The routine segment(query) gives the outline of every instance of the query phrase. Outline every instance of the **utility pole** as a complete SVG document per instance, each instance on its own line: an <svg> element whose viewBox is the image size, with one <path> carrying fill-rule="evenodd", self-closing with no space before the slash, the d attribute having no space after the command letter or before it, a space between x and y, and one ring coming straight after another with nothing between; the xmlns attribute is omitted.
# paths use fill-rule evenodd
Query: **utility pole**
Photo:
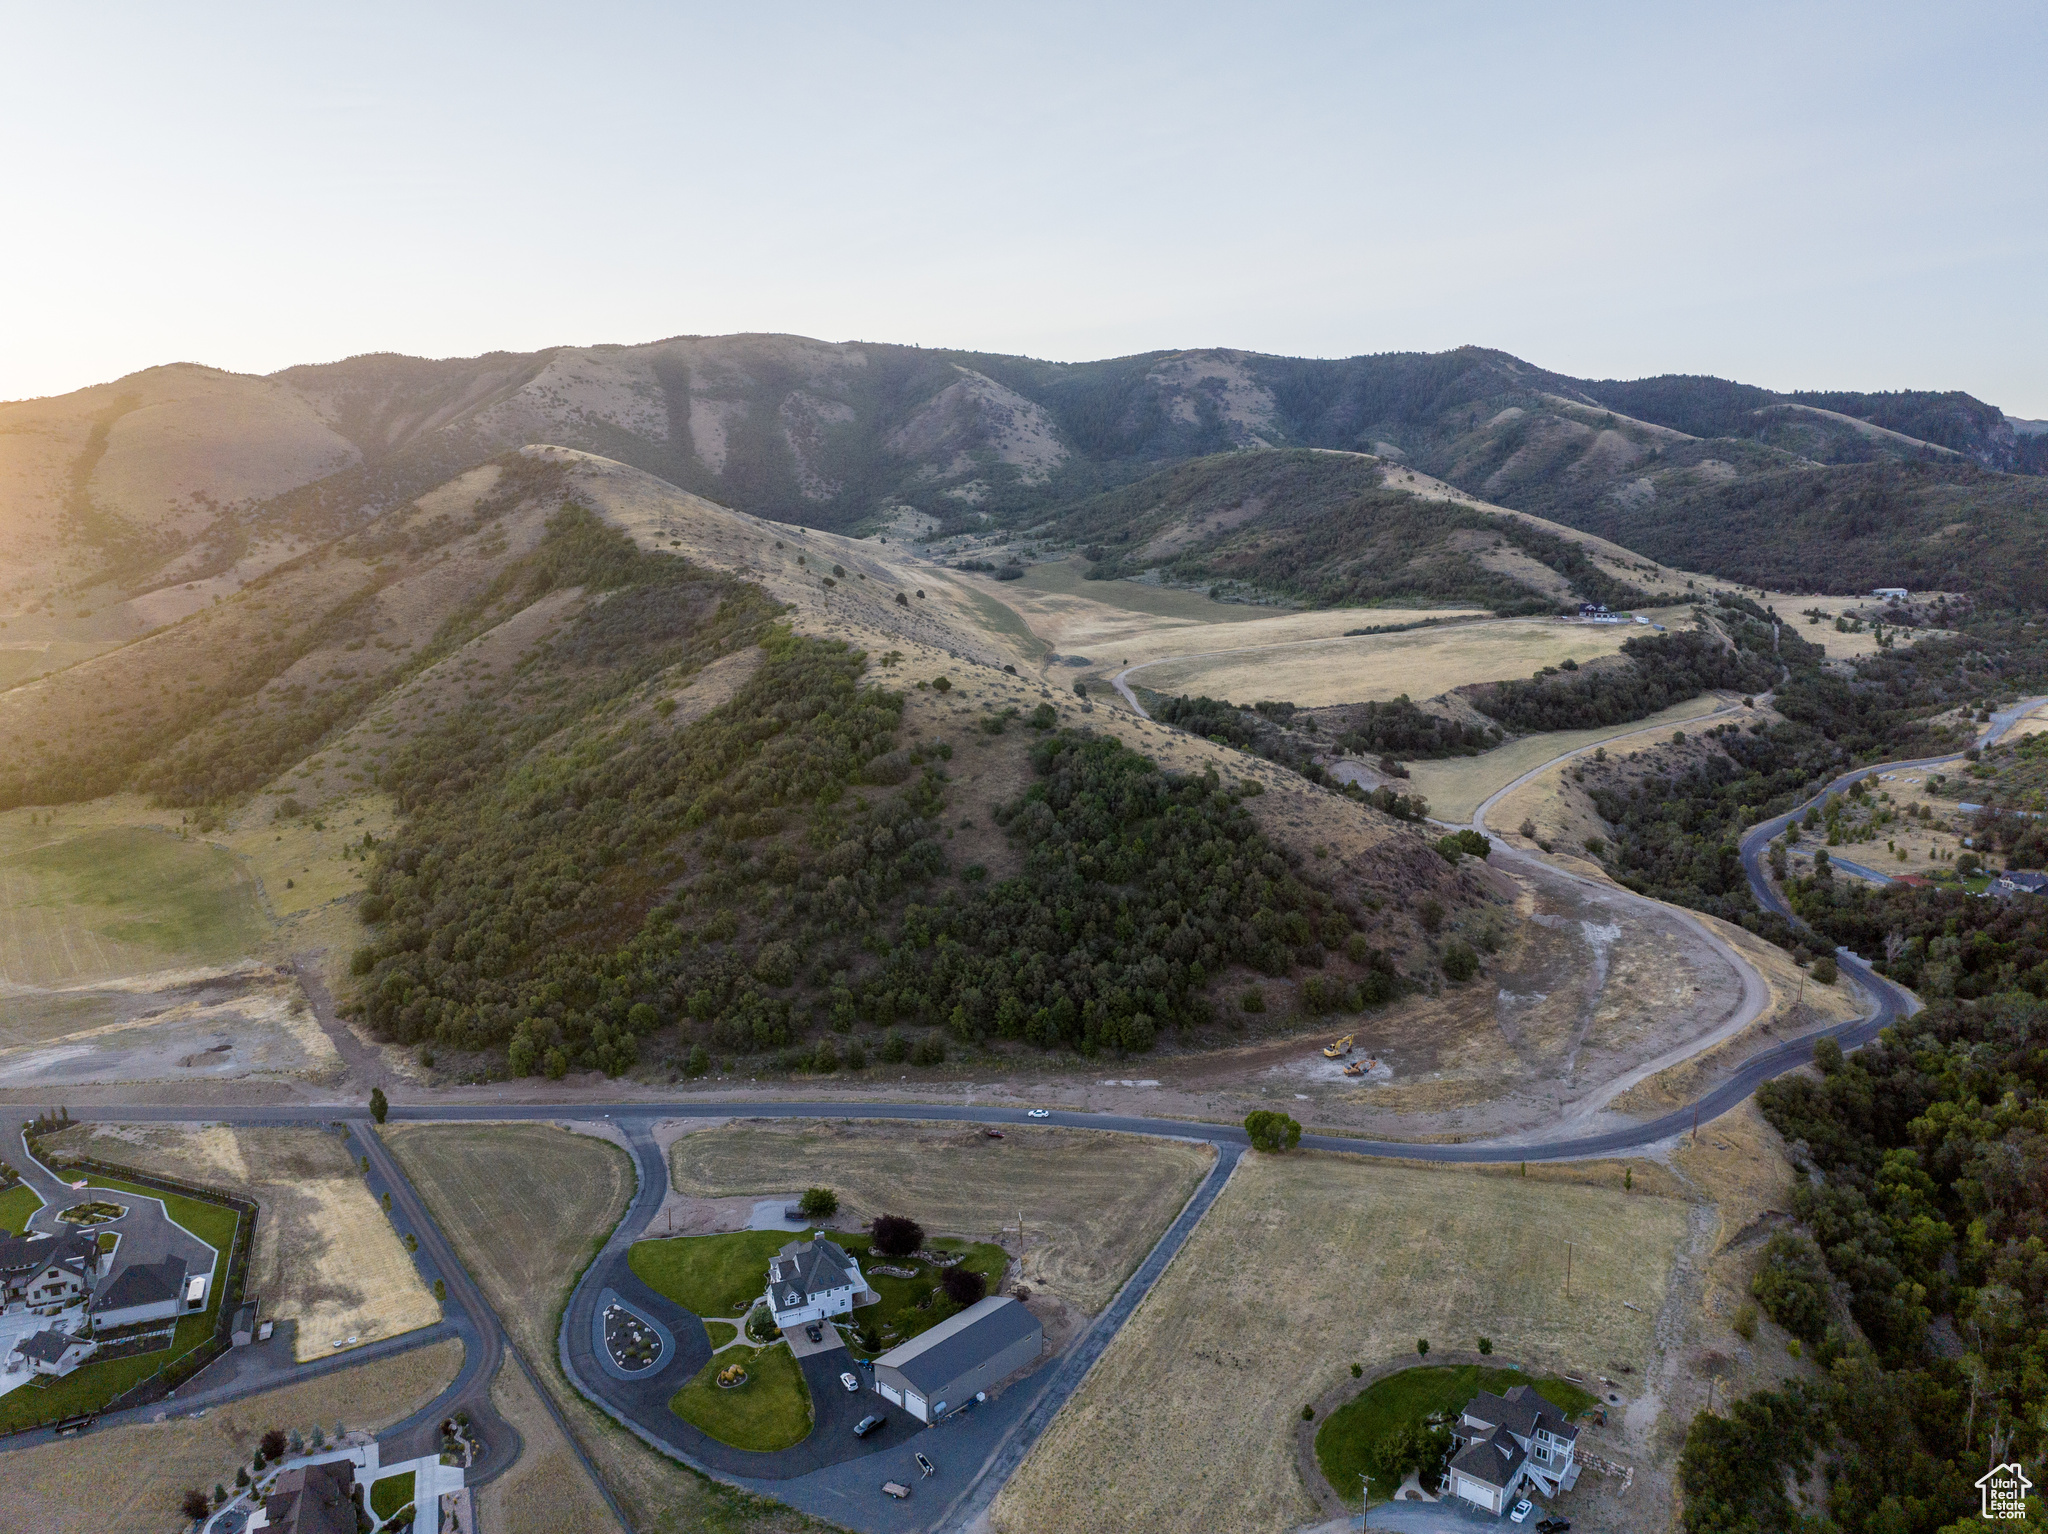
<svg viewBox="0 0 2048 1534"><path fill-rule="evenodd" d="M1567 1270L1565 1286L1565 1295L1569 1298L1571 1275L1573 1242L1567 1241Z"/></svg>

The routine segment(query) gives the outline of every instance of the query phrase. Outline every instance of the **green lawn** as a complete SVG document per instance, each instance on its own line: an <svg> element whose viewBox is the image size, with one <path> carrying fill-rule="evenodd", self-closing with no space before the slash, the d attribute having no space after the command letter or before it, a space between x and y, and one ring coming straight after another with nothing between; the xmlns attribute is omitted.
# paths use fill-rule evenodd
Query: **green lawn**
<svg viewBox="0 0 2048 1534"><path fill-rule="evenodd" d="M414 1500L415 1472L408 1471L401 1474L386 1476L373 1483L369 1498L371 1511L381 1522L411 1504Z"/></svg>
<svg viewBox="0 0 2048 1534"><path fill-rule="evenodd" d="M1579 1386L1555 1377L1533 1378L1518 1370L1469 1366L1422 1366L1405 1370L1378 1381L1327 1418L1315 1437L1316 1454L1327 1479L1340 1496L1350 1500L1374 1446L1385 1436L1408 1424L1420 1430L1424 1419L1436 1413L1457 1410L1481 1390L1501 1394L1514 1385L1529 1383L1556 1406L1574 1416L1597 1404L1597 1398ZM1376 1497L1390 1497L1397 1487L1374 1478L1371 1489Z"/></svg>
<svg viewBox="0 0 2048 1534"><path fill-rule="evenodd" d="M725 1235L647 1240L636 1243L629 1252L629 1263L635 1275L665 1297L703 1317L731 1319L740 1314L739 1304L759 1298L765 1291L769 1263L782 1246L795 1238L790 1233L749 1231Z"/></svg>
<svg viewBox="0 0 2048 1534"><path fill-rule="evenodd" d="M116 1179L93 1176L91 1188L161 1199L175 1220L220 1252L205 1311L180 1317L170 1349L81 1366L71 1374L46 1385L26 1385L0 1397L0 1434L57 1417L96 1409L207 1341L213 1335L223 1294L226 1272L239 1215L233 1209L178 1195L161 1193Z"/></svg>
<svg viewBox="0 0 2048 1534"><path fill-rule="evenodd" d="M871 1287L880 1297L880 1303L853 1312L852 1321L862 1328L872 1327L882 1341L883 1352L957 1313L959 1309L937 1286L940 1270L912 1259L877 1258L871 1253L872 1238L866 1234L834 1236L859 1261ZM925 1243L931 1250L967 1252L965 1267L984 1274L992 1294L1009 1260L1002 1248L990 1243L972 1243L949 1238L935 1238ZM887 1265L916 1268L921 1276L906 1280L871 1272L877 1261ZM852 1335L847 1337L850 1350L861 1356L872 1356ZM928 1308L918 1309L918 1301L931 1296Z"/></svg>
<svg viewBox="0 0 2048 1534"><path fill-rule="evenodd" d="M25 1231L27 1220L43 1205L40 1199L27 1185L17 1185L0 1193L0 1232L19 1235Z"/></svg>
<svg viewBox="0 0 2048 1534"><path fill-rule="evenodd" d="M814 1417L802 1370L787 1347L779 1344L761 1349L738 1348L716 1355L670 1400L671 1411L719 1441L743 1450L772 1451L792 1447L809 1435ZM748 1371L747 1382L733 1389L720 1389L715 1376L736 1362Z"/></svg>

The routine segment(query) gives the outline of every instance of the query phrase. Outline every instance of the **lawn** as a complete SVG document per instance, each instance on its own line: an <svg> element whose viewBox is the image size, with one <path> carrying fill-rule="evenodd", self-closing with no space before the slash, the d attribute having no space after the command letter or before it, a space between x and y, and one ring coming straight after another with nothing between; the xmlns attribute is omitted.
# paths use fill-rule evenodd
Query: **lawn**
<svg viewBox="0 0 2048 1534"><path fill-rule="evenodd" d="M847 1123L739 1123L693 1131L677 1139L671 1154L673 1181L684 1192L710 1197L782 1195L812 1183L833 1187L851 1224L885 1213L909 1213L929 1230L985 1240L1014 1227L1021 1211L1026 1230L1018 1277L1035 1289L1048 1289L1090 1314L1101 1309L1166 1229L1215 1162L1208 1145L1074 1130L1007 1127L1003 1141L988 1140L977 1126Z"/></svg>
<svg viewBox="0 0 2048 1534"><path fill-rule="evenodd" d="M401 1474L382 1477L371 1485L369 1500L371 1512L381 1521L389 1518L412 1503L414 1499L415 1472L407 1471Z"/></svg>
<svg viewBox="0 0 2048 1534"><path fill-rule="evenodd" d="M716 1236L666 1238L638 1242L628 1256L634 1273L653 1289L702 1317L731 1318L764 1293L769 1262L784 1244L801 1238L789 1233L748 1231ZM873 1273L872 1238L864 1233L827 1233L858 1260L880 1302L852 1313L857 1325L876 1328L885 1349L946 1319L960 1309L937 1286L939 1269L914 1259L878 1259L886 1264L917 1269L919 1276L911 1280ZM965 1266L984 1275L993 1293L1009 1261L1000 1246L934 1237L925 1243L930 1250L967 1252ZM849 1336L849 1345L855 1352L866 1352Z"/></svg>
<svg viewBox="0 0 2048 1534"><path fill-rule="evenodd" d="M1687 1233L1688 1204L1622 1188L1612 1164L1584 1167L1585 1184L1464 1168L1389 1165L1302 1151L1285 1156L1246 1155L1201 1224L1000 1493L989 1515L996 1534L1055 1529L1154 1534L1283 1534L1319 1516L1301 1481L1295 1454L1301 1407L1350 1379L1350 1368L1414 1359L1418 1337L1445 1351L1474 1349L1481 1334L1536 1376L1650 1367L1673 1261ZM1565 1242L1574 1242L1570 1296L1564 1295Z"/></svg>
<svg viewBox="0 0 2048 1534"><path fill-rule="evenodd" d="M814 1414L801 1368L786 1346L776 1345L760 1349L736 1349L715 1355L671 1400L671 1411L719 1441L740 1449L766 1452L788 1448L802 1441L810 1432ZM715 1376L737 1362L749 1375L745 1383L729 1390L718 1387Z"/></svg>
<svg viewBox="0 0 2048 1534"><path fill-rule="evenodd" d="M1554 1376L1533 1378L1516 1369L1468 1365L1415 1367L1381 1379L1327 1418L1315 1437L1315 1451L1327 1478L1340 1495L1351 1501L1376 1443L1403 1426L1414 1426L1419 1433L1426 1418L1460 1408L1480 1390L1502 1395L1515 1384L1533 1384L1541 1394L1569 1415L1576 1415L1597 1404L1595 1396L1569 1381ZM1389 1498L1398 1487L1374 1477L1372 1491L1376 1497Z"/></svg>
<svg viewBox="0 0 2048 1534"><path fill-rule="evenodd" d="M43 1205L41 1200L27 1185L16 1185L0 1193L0 1231L9 1234L21 1234L26 1228L27 1220Z"/></svg>
<svg viewBox="0 0 2048 1534"><path fill-rule="evenodd" d="M225 1288L226 1267L240 1216L233 1209L183 1196L163 1193L114 1179L95 1176L90 1179L91 1189L162 1199L172 1218L220 1252L204 1312L180 1316L170 1349L83 1365L71 1374L44 1384L24 1386L0 1398L0 1433L98 1408L206 1342L213 1334Z"/></svg>
<svg viewBox="0 0 2048 1534"><path fill-rule="evenodd" d="M796 1237L779 1231L746 1231L724 1235L647 1240L635 1244L628 1253L632 1272L656 1291L699 1316L730 1319L765 1292L768 1265L780 1248Z"/></svg>

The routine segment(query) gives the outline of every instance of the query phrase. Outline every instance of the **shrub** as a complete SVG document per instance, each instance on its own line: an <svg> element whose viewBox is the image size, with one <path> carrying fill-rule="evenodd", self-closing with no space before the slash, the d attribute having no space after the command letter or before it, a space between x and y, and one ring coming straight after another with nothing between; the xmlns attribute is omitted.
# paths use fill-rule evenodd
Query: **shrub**
<svg viewBox="0 0 2048 1534"><path fill-rule="evenodd" d="M1745 1301L1736 1310L1731 1322L1733 1330L1746 1341L1753 1340L1757 1329L1758 1311L1755 1304Z"/></svg>
<svg viewBox="0 0 2048 1534"><path fill-rule="evenodd" d="M1362 1365L1354 1362L1350 1367L1353 1379L1362 1377Z"/></svg>
<svg viewBox="0 0 2048 1534"><path fill-rule="evenodd" d="M1425 897L1416 907L1417 920L1425 932L1433 934L1440 929L1446 913L1442 904L1433 897Z"/></svg>
<svg viewBox="0 0 2048 1534"><path fill-rule="evenodd" d="M1254 1149L1271 1153L1281 1153L1298 1145L1302 1132L1300 1124L1287 1114L1272 1110L1255 1110L1244 1119L1244 1128Z"/></svg>
<svg viewBox="0 0 2048 1534"><path fill-rule="evenodd" d="M948 1297L963 1308L974 1304L985 1296L988 1282L983 1274L968 1268L963 1264L945 1270L941 1278L941 1286Z"/></svg>
<svg viewBox="0 0 2048 1534"><path fill-rule="evenodd" d="M686 1060L684 1070L687 1076L698 1077L707 1073L710 1067L710 1057L704 1045L700 1042L692 1047Z"/></svg>
<svg viewBox="0 0 2048 1534"><path fill-rule="evenodd" d="M944 1063L947 1053L944 1037L936 1033L928 1033L919 1040L911 1052L911 1063L920 1066L932 1066Z"/></svg>
<svg viewBox="0 0 2048 1534"><path fill-rule="evenodd" d="M369 1099L369 1107L372 1118L377 1124L383 1124L386 1120L388 1109L388 1100L380 1087L373 1087Z"/></svg>
<svg viewBox="0 0 2048 1534"><path fill-rule="evenodd" d="M908 1059L910 1052L910 1045L903 1035L895 1029L890 1029L885 1033L879 1052L882 1060L888 1063L900 1063Z"/></svg>
<svg viewBox="0 0 2048 1534"><path fill-rule="evenodd" d="M843 1060L847 1069L857 1071L865 1069L868 1063L867 1052L860 1040L854 1040L848 1046L844 1054Z"/></svg>
<svg viewBox="0 0 2048 1534"><path fill-rule="evenodd" d="M1472 856L1483 860L1490 854L1491 842L1484 834L1468 828L1451 833L1439 839L1436 845L1438 851L1446 860L1454 865L1464 856Z"/></svg>
<svg viewBox="0 0 2048 1534"><path fill-rule="evenodd" d="M272 1428L264 1433L260 1440L260 1451L266 1460L276 1460L284 1457L287 1446L287 1438L282 1430Z"/></svg>
<svg viewBox="0 0 2048 1534"><path fill-rule="evenodd" d="M1818 984L1831 986L1836 983L1838 976L1837 963L1832 955L1821 955L1814 960L1811 971L1813 980Z"/></svg>
<svg viewBox="0 0 2048 1534"><path fill-rule="evenodd" d="M1471 979L1478 971L1478 958L1473 949L1461 939L1452 939L1445 947L1442 958L1442 967L1447 977L1454 982L1461 983Z"/></svg>
<svg viewBox="0 0 2048 1534"><path fill-rule="evenodd" d="M1493 1349L1492 1340L1488 1337L1482 1335L1478 1340L1478 1350L1482 1356L1491 1356Z"/></svg>
<svg viewBox="0 0 2048 1534"><path fill-rule="evenodd" d="M1058 718L1056 709L1048 702L1040 702L1026 719L1027 724L1032 730L1043 731L1053 728Z"/></svg>
<svg viewBox="0 0 2048 1534"><path fill-rule="evenodd" d="M1301 1410L1301 1418L1305 1421L1313 1421L1315 1413L1312 1405L1305 1403Z"/></svg>
<svg viewBox="0 0 2048 1534"><path fill-rule="evenodd" d="M838 1212L839 1201L834 1191L825 1187L813 1187L806 1190L800 1198L798 1208L805 1218L815 1220L827 1219Z"/></svg>
<svg viewBox="0 0 2048 1534"><path fill-rule="evenodd" d="M1265 1013L1266 1005L1262 990L1257 984L1246 987L1240 998L1240 1006L1242 1011L1249 1014Z"/></svg>
<svg viewBox="0 0 2048 1534"><path fill-rule="evenodd" d="M1827 1321L1826 1267L1821 1252L1810 1239L1780 1231L1767 1245L1762 1264L1750 1288L1766 1314L1791 1334L1810 1342L1819 1341Z"/></svg>
<svg viewBox="0 0 2048 1534"><path fill-rule="evenodd" d="M1426 1357L1429 1351L1430 1345L1427 1338L1418 1338L1416 1348L1419 1356Z"/></svg>
<svg viewBox="0 0 2048 1534"><path fill-rule="evenodd" d="M948 677L942 675L932 680L931 687L942 694L950 692L952 685Z"/></svg>
<svg viewBox="0 0 2048 1534"><path fill-rule="evenodd" d="M907 1256L915 1252L923 1245L925 1234L921 1226L909 1217L885 1214L876 1218L871 1227L873 1250L882 1256Z"/></svg>
<svg viewBox="0 0 2048 1534"><path fill-rule="evenodd" d="M193 1488L185 1491L182 1495L180 1503L181 1512L186 1519L196 1522L207 1517L212 1509L212 1504L203 1491Z"/></svg>

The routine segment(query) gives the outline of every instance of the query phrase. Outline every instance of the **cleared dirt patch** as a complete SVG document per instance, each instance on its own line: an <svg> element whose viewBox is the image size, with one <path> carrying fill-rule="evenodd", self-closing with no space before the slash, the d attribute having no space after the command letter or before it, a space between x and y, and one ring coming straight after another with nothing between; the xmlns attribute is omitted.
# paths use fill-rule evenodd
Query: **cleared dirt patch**
<svg viewBox="0 0 2048 1534"><path fill-rule="evenodd" d="M1591 626L1549 620L1507 619L1461 623L1399 633L1319 640L1276 648L1222 652L1150 666L1130 679L1165 693L1205 694L1238 702L1277 698L1309 707L1408 696L1420 699L1473 683L1528 677L1534 670L1570 659L1580 663L1617 652L1625 639L1651 631L1631 625ZM1378 620L1366 613L1355 626Z"/></svg>
<svg viewBox="0 0 2048 1534"><path fill-rule="evenodd" d="M1338 1157L1298 1154L1280 1158L1247 1156L1199 1229L994 1504L992 1527L1007 1534L1093 1530L1284 1531L1316 1513L1295 1466L1300 1407L1349 1377L1349 1366L1413 1353L1418 1336L1440 1349L1471 1348L1479 1334L1491 1336L1498 1355L1540 1371L1608 1372L1648 1365L1672 1259L1686 1230L1687 1206L1676 1199L1619 1191L1620 1168L1607 1188L1448 1169L1364 1165ZM1566 1240L1574 1242L1571 1295L1564 1294Z"/></svg>
<svg viewBox="0 0 2048 1534"><path fill-rule="evenodd" d="M1049 1288L1085 1311L1099 1310L1172 1221L1214 1161L1208 1145L1087 1132L1006 1128L1000 1142L969 1126L918 1131L885 1124L765 1125L740 1123L679 1138L671 1153L677 1188L709 1198L754 1193L764 1197L816 1185L830 1186L841 1196L841 1224L853 1225L882 1213L908 1213L933 1233L1000 1240L1015 1252L1019 1213L1025 1224L1020 1278L1034 1288Z"/></svg>
<svg viewBox="0 0 2048 1534"><path fill-rule="evenodd" d="M0 1481L0 1526L59 1534L158 1534L182 1526L177 1502L187 1487L209 1491L218 1482L232 1482L237 1463L247 1463L262 1433L272 1427L309 1431L316 1423L331 1435L338 1420L352 1429L381 1429L421 1408L452 1381L461 1362L461 1343L449 1340L214 1409L203 1418L117 1427L8 1454Z"/></svg>
<svg viewBox="0 0 2048 1534"><path fill-rule="evenodd" d="M389 1221L373 1198L339 1136L320 1129L233 1129L226 1126L75 1126L52 1142L66 1151L187 1179L254 1198L260 1208L246 1291L261 1300L266 1318L297 1321L295 1355L301 1359L330 1356L333 1340L355 1336L367 1342L433 1324L442 1314Z"/></svg>

